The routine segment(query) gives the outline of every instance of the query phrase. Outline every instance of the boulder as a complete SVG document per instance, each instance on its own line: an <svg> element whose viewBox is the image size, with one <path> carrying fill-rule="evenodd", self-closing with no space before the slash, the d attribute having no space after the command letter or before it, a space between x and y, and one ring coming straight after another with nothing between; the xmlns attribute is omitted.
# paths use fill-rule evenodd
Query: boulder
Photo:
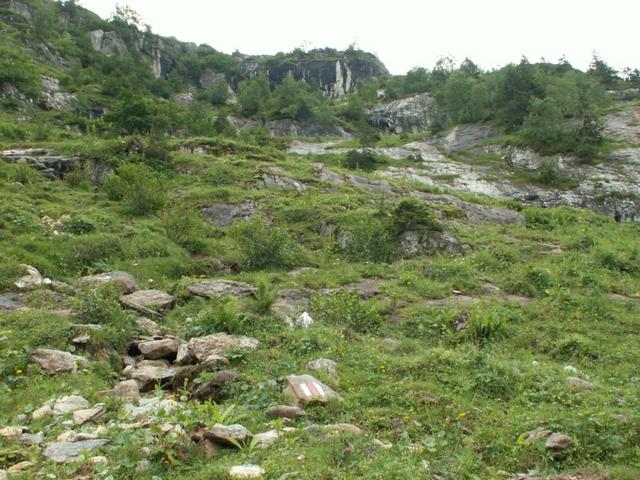
<svg viewBox="0 0 640 480"><path fill-rule="evenodd" d="M159 313L170 309L173 305L174 301L174 297L165 292L158 290L141 290L121 297L121 301L127 306L130 306L137 310L150 310Z"/></svg>
<svg viewBox="0 0 640 480"><path fill-rule="evenodd" d="M149 335L158 336L161 334L161 329L159 325L155 321L142 317L135 320L138 327Z"/></svg>
<svg viewBox="0 0 640 480"><path fill-rule="evenodd" d="M242 297L255 295L256 291L256 288L246 283L228 280L212 279L200 281L189 286L188 291L193 295L199 296L207 298L212 298L225 295L237 297Z"/></svg>
<svg viewBox="0 0 640 480"><path fill-rule="evenodd" d="M5 439L15 439L20 438L23 433L23 427L13 427L9 426L11 427L7 427L0 429L0 438Z"/></svg>
<svg viewBox="0 0 640 480"><path fill-rule="evenodd" d="M574 389L582 389L582 390L595 388L594 384L580 378L576 377L567 377L566 382L568 386Z"/></svg>
<svg viewBox="0 0 640 480"><path fill-rule="evenodd" d="M394 134L423 132L428 130L434 125L441 121L443 115L439 112L435 99L428 93L421 94L387 103L375 105L368 110L369 120L371 124L378 128Z"/></svg>
<svg viewBox="0 0 640 480"><path fill-rule="evenodd" d="M287 384L283 393L294 401L299 404L316 403L325 404L334 399L340 399L339 395L329 387L310 375L291 375L286 378Z"/></svg>
<svg viewBox="0 0 640 480"><path fill-rule="evenodd" d="M290 322L302 312L308 309L310 305L310 299L313 293L313 292L306 290L295 290L285 289L278 292L278 297L271 307L271 310L279 317L286 321Z"/></svg>
<svg viewBox="0 0 640 480"><path fill-rule="evenodd" d="M573 441L571 437L558 433L554 433L546 439L545 444L545 448L550 454L554 458L559 458L563 456L566 450L570 449L573 445Z"/></svg>
<svg viewBox="0 0 640 480"><path fill-rule="evenodd" d="M252 479L261 478L265 475L265 471L262 467L254 465L242 465L240 466L234 466L229 469L229 477L232 479Z"/></svg>
<svg viewBox="0 0 640 480"><path fill-rule="evenodd" d="M162 339L158 339L146 340L139 343L138 348L143 355L145 359L151 360L155 360L169 358L175 358L180 344L180 342L173 338L166 338Z"/></svg>
<svg viewBox="0 0 640 480"><path fill-rule="evenodd" d="M259 341L251 337L230 335L223 333L219 333L202 337L196 337L189 340L188 345L189 355L198 362L204 362L212 355L221 355L231 348L246 349L256 349L259 345Z"/></svg>
<svg viewBox="0 0 640 480"><path fill-rule="evenodd" d="M163 384L172 381L176 374L176 370L169 367L168 363L164 362L151 363L147 361L144 361L134 367L128 367L130 370L124 369L129 379L136 381L141 392L152 390L157 383Z"/></svg>
<svg viewBox="0 0 640 480"><path fill-rule="evenodd" d="M30 361L37 364L46 374L76 373L78 365L85 367L88 363L85 358L66 352L48 349L37 349L34 353L30 355Z"/></svg>
<svg viewBox="0 0 640 480"><path fill-rule="evenodd" d="M116 399L123 402L137 403L140 399L140 392L137 380L128 380L120 382L116 385L112 391L112 396Z"/></svg>
<svg viewBox="0 0 640 480"><path fill-rule="evenodd" d="M252 443L255 443L258 448L265 449L271 446L276 443L279 438L281 434L278 430L269 430L269 431L261 433L254 435Z"/></svg>
<svg viewBox="0 0 640 480"><path fill-rule="evenodd" d="M233 447L237 446L236 443L242 443L252 438L252 433L243 426L238 424L228 425L217 424L206 430L203 435L205 439L208 439L218 444Z"/></svg>
<svg viewBox="0 0 640 480"><path fill-rule="evenodd" d="M453 128L445 135L432 140L431 143L440 146L447 154L461 150L465 150L477 145L488 139L494 138L502 134L497 127L489 125L461 125Z"/></svg>
<svg viewBox="0 0 640 480"><path fill-rule="evenodd" d="M201 384L192 384L192 397L202 402L211 400L218 402L224 399L225 387L241 378L241 375L236 372L230 371L220 371L213 379Z"/></svg>
<svg viewBox="0 0 640 480"><path fill-rule="evenodd" d="M39 271L35 268L31 266L27 265L21 265L25 272L25 275L20 278L15 282L15 286L20 290L30 290L38 287L43 284L44 280Z"/></svg>
<svg viewBox="0 0 640 480"><path fill-rule="evenodd" d="M328 359L321 358L313 361L308 364L307 368L314 371L320 371L329 374L335 374L336 372L337 363L333 361Z"/></svg>
<svg viewBox="0 0 640 480"><path fill-rule="evenodd" d="M130 294L138 290L138 285L133 276L126 272L118 271L109 272L82 277L78 281L78 285L81 287L95 287L106 284L113 284L120 290L122 294Z"/></svg>
<svg viewBox="0 0 640 480"><path fill-rule="evenodd" d="M57 442L48 444L44 450L43 455L46 459L57 463L62 464L84 460L84 452L90 452L99 448L107 444L109 440L101 439L95 439L73 442Z"/></svg>
<svg viewBox="0 0 640 480"><path fill-rule="evenodd" d="M54 415L64 415L72 413L78 410L85 409L89 407L89 402L84 398L80 396L74 395L66 396L55 402L53 407L53 411Z"/></svg>
<svg viewBox="0 0 640 480"><path fill-rule="evenodd" d="M218 227L226 227L231 225L236 221L244 221L256 215L257 213L257 206L255 202L249 201L238 205L220 204L214 204L208 208L204 208L202 211L205 217Z"/></svg>
<svg viewBox="0 0 640 480"><path fill-rule="evenodd" d="M400 253L403 258L410 258L431 250L452 255L464 253L469 247L461 243L456 239L450 235L441 232L433 231L422 232L412 231L406 231L400 237Z"/></svg>
<svg viewBox="0 0 640 480"><path fill-rule="evenodd" d="M322 427L323 430L328 432L330 436L345 433L350 434L356 436L360 436L364 434L363 430L353 424L343 423L338 424L332 424Z"/></svg>
<svg viewBox="0 0 640 480"><path fill-rule="evenodd" d="M305 411L301 408L297 406L293 406L277 405L269 408L266 413L266 417L273 419L280 418L295 419L306 415Z"/></svg>
<svg viewBox="0 0 640 480"><path fill-rule="evenodd" d="M37 421L47 417L53 416L54 412L51 406L48 401L48 404L46 404L36 410L32 413L32 420Z"/></svg>
<svg viewBox="0 0 640 480"><path fill-rule="evenodd" d="M73 421L76 426L81 426L89 422L95 421L104 415L105 412L104 405L99 405L95 407L88 409L76 410L73 414Z"/></svg>

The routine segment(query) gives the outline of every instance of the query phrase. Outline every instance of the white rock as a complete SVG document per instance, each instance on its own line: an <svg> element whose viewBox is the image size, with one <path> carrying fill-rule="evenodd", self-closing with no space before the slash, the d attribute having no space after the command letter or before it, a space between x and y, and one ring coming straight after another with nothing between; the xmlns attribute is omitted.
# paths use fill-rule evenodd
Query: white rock
<svg viewBox="0 0 640 480"><path fill-rule="evenodd" d="M301 328L309 328L314 322L313 318L306 312L303 312L298 318L296 321L296 326L300 327Z"/></svg>
<svg viewBox="0 0 640 480"><path fill-rule="evenodd" d="M73 395L64 397L56 402L53 408L54 414L58 416L72 413L76 411L88 408L90 404L87 400L80 396Z"/></svg>
<svg viewBox="0 0 640 480"><path fill-rule="evenodd" d="M7 439L14 439L18 438L22 435L23 431L23 427L6 427L0 430L0 438Z"/></svg>
<svg viewBox="0 0 640 480"><path fill-rule="evenodd" d="M261 478L265 474L265 470L259 466L253 465L244 465L240 466L234 466L229 469L229 476L233 479Z"/></svg>
<svg viewBox="0 0 640 480"><path fill-rule="evenodd" d="M281 435L279 431L275 430L272 430L254 435L253 440L258 448L265 449L269 447L275 443Z"/></svg>
<svg viewBox="0 0 640 480"><path fill-rule="evenodd" d="M34 288L43 284L43 279L39 271L33 267L28 265L20 265L25 270L26 274L15 282L16 287L21 290L26 290Z"/></svg>
<svg viewBox="0 0 640 480"><path fill-rule="evenodd" d="M564 367L564 371L570 373L577 373L578 371L578 369L570 365L568 365Z"/></svg>
<svg viewBox="0 0 640 480"><path fill-rule="evenodd" d="M99 419L103 415L104 411L104 405L97 405L95 408L77 410L73 412L73 421L76 426L80 426L92 421Z"/></svg>

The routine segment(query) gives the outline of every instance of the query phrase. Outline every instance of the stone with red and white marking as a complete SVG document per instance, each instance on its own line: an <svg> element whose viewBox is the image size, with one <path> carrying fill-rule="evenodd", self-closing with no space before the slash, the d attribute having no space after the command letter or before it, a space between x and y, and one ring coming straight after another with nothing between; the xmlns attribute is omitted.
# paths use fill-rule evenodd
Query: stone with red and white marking
<svg viewBox="0 0 640 480"><path fill-rule="evenodd" d="M287 386L284 391L284 394L299 403L327 403L333 399L340 399L340 397L335 391L312 376L308 375L291 375L286 378L287 382Z"/></svg>

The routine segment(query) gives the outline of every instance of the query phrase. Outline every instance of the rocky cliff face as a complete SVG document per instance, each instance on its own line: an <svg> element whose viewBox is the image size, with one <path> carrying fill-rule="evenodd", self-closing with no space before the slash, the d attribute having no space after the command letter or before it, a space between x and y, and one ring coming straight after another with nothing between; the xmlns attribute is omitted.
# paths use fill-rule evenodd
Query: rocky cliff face
<svg viewBox="0 0 640 480"><path fill-rule="evenodd" d="M340 97L354 90L359 83L377 77L388 74L384 65L373 55L360 52L358 56L351 55L347 52L333 52L329 55L320 53L314 55L312 51L308 59L289 59L285 56L277 60L265 57L241 57L240 62L243 70L247 76L262 74L266 75L272 84L279 84L290 72L296 80L305 80L312 85L321 89L327 97Z"/></svg>
<svg viewBox="0 0 640 480"><path fill-rule="evenodd" d="M430 130L434 125L441 123L443 115L439 110L435 100L429 93L424 93L418 95L386 103L375 105L368 110L369 120L372 125L391 134L412 133L426 131Z"/></svg>

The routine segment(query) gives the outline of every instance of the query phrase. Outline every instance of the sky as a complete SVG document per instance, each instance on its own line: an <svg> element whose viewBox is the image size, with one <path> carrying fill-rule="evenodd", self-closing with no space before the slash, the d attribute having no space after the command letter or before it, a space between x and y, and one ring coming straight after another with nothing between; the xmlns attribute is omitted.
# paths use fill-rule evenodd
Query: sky
<svg viewBox="0 0 640 480"><path fill-rule="evenodd" d="M318 0L314 1L300 0L80 0L79 4L107 19L118 4L128 5L138 12L155 33L201 44L207 44L224 53L269 54L290 51L300 46L305 49L325 47L343 49L354 43L359 48L376 54L393 74L403 74L415 67L432 67L439 58L449 55L459 62L468 57L486 70L519 61L523 54L532 62L542 59L556 61L563 55L576 67L583 69L588 67L594 51L611 66L620 70L628 66L640 69L640 49L638 43L640 0L460 0Z"/></svg>

